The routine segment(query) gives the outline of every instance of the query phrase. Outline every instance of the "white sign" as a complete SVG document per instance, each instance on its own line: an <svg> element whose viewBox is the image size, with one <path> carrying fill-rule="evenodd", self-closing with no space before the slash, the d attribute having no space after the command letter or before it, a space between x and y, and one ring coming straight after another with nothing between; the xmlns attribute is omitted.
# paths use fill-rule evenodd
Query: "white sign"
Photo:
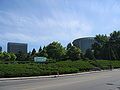
<svg viewBox="0 0 120 90"><path fill-rule="evenodd" d="M47 58L45 57L34 57L34 62L46 62Z"/></svg>

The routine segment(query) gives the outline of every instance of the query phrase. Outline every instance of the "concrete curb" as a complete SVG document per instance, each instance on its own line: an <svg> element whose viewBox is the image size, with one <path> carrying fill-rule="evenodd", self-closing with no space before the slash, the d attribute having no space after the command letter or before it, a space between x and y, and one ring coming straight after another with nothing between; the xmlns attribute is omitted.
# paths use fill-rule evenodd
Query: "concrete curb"
<svg viewBox="0 0 120 90"><path fill-rule="evenodd" d="M56 75L42 76L37 76L27 77L23 77L9 78L0 78L0 81L15 80L22 80L29 79L33 79L46 78L52 78L61 77L70 76L81 75L88 74L97 73L109 71L110 70L104 70L100 71L94 71L84 72L78 73L68 74Z"/></svg>

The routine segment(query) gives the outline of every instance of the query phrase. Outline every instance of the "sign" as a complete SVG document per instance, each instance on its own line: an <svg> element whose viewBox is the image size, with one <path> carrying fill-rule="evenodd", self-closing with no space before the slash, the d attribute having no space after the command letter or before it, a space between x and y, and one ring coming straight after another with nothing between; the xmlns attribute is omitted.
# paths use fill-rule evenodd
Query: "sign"
<svg viewBox="0 0 120 90"><path fill-rule="evenodd" d="M40 63L48 61L47 60L47 58L45 57L34 57L34 62L39 62Z"/></svg>

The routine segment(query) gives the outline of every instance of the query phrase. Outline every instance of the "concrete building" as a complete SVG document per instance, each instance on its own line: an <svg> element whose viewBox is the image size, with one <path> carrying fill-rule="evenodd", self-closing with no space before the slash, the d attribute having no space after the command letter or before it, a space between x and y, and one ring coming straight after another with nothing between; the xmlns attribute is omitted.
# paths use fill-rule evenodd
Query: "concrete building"
<svg viewBox="0 0 120 90"><path fill-rule="evenodd" d="M0 52L2 52L2 47L0 45Z"/></svg>
<svg viewBox="0 0 120 90"><path fill-rule="evenodd" d="M10 54L10 52L14 53L18 53L19 51L25 53L27 53L27 46L29 46L25 43L18 43L8 42L7 47L7 52L9 52Z"/></svg>
<svg viewBox="0 0 120 90"><path fill-rule="evenodd" d="M92 44L95 42L94 37L86 37L84 38L80 38L73 41L73 45L79 47L84 54L86 50L90 48L91 48Z"/></svg>

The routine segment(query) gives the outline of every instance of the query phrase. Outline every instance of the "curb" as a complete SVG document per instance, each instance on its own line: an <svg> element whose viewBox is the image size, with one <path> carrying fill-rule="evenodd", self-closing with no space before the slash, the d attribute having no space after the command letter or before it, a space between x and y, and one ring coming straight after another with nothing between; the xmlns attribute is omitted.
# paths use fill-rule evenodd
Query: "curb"
<svg viewBox="0 0 120 90"><path fill-rule="evenodd" d="M0 78L0 81L15 80L22 80L29 79L33 79L46 78L54 78L61 77L70 76L81 75L88 74L97 73L109 71L110 70L104 70L100 71L94 71L84 72L78 73L68 74L56 75L42 76L37 76L27 77L23 77L9 78Z"/></svg>

